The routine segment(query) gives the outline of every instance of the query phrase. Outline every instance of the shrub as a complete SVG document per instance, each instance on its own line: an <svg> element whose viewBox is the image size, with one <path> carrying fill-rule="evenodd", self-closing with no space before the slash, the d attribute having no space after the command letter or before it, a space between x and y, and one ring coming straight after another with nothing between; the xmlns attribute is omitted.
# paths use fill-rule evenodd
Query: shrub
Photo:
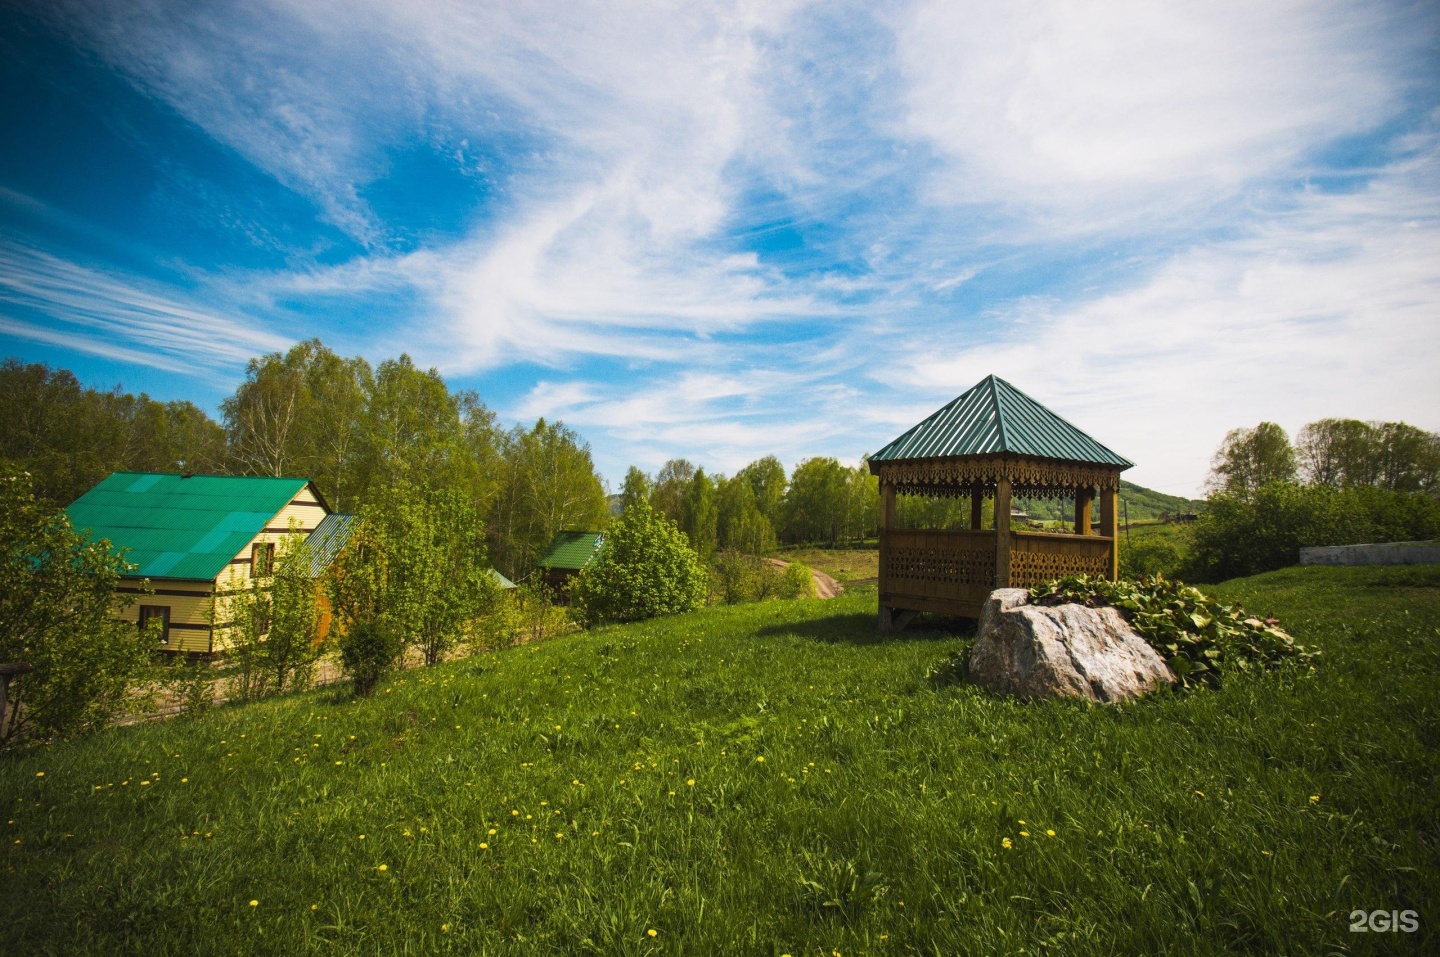
<svg viewBox="0 0 1440 957"><path fill-rule="evenodd" d="M368 696L377 684L395 665L403 650L403 638L376 621L353 623L340 640L340 653L342 669L352 678L356 695Z"/></svg>
<svg viewBox="0 0 1440 957"><path fill-rule="evenodd" d="M1195 581L1216 581L1273 570L1297 563L1299 547L1432 539L1440 536L1440 499L1421 493L1396 492L1370 487L1335 488L1271 482L1250 494L1221 493L1210 497L1206 510L1193 527L1191 552L1183 573Z"/></svg>
<svg viewBox="0 0 1440 957"><path fill-rule="evenodd" d="M781 578L773 567L758 556L731 550L719 553L712 571L711 599L716 603L732 604L761 601L775 596L780 592Z"/></svg>
<svg viewBox="0 0 1440 957"><path fill-rule="evenodd" d="M231 621L229 653L239 668L233 688L239 698L252 700L271 693L305 689L310 683L322 649L318 640L319 621L315 580L310 577L312 554L302 535L292 533L281 544L281 553L270 577L252 577L247 588L223 604L224 616Z"/></svg>
<svg viewBox="0 0 1440 957"><path fill-rule="evenodd" d="M1158 577L1112 582L1102 577L1070 576L1038 585L1030 590L1031 600L1040 605L1082 604L1089 607L1114 606L1165 660L1182 685L1219 684L1223 668L1243 669L1287 658L1310 661L1319 653L1295 643L1274 618L1263 619L1247 616L1240 605L1225 605L1180 582Z"/></svg>
<svg viewBox="0 0 1440 957"><path fill-rule="evenodd" d="M609 530L602 550L578 575L570 587L576 613L587 624L633 621L692 610L704 604L707 591L707 573L675 524L655 513L647 502L637 502L624 512Z"/></svg>
<svg viewBox="0 0 1440 957"><path fill-rule="evenodd" d="M541 639L575 628L565 608L555 605L549 592L543 586L526 583L498 596L490 613L477 620L472 627L468 644L473 651L494 651Z"/></svg>
<svg viewBox="0 0 1440 957"><path fill-rule="evenodd" d="M93 542L73 528L64 512L54 511L35 499L28 474L8 470L0 474L0 661L28 663L34 670L11 683L9 701L12 721L0 716L0 742L8 742L25 733L41 739L59 738L105 725L125 703L128 693L146 670L151 650L158 647L158 635L113 615L131 603L131 597L115 593L121 575L132 568L103 541Z"/></svg>
<svg viewBox="0 0 1440 957"><path fill-rule="evenodd" d="M1148 537L1130 545L1122 541L1119 548L1119 573L1122 578L1132 579L1153 575L1178 576L1183 564L1184 557L1179 549L1172 541L1157 537Z"/></svg>
<svg viewBox="0 0 1440 957"><path fill-rule="evenodd" d="M816 596L816 588L813 574L809 566L799 562L791 562L784 570L781 576L781 582L779 593L781 597L793 599L804 598L812 598Z"/></svg>

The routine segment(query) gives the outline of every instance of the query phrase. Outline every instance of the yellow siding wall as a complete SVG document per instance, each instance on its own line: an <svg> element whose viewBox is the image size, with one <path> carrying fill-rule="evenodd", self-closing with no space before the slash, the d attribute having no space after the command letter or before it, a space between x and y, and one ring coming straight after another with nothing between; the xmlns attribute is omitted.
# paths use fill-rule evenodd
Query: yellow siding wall
<svg viewBox="0 0 1440 957"><path fill-rule="evenodd" d="M128 606L120 615L138 625L139 605L170 605L171 611L170 643L161 650L178 651L223 651L230 643L227 626L233 617L227 607L234 593L250 587L252 546L258 543L276 543L277 561L285 539L292 534L307 535L317 527L328 512L307 485L232 560L213 583L167 581L162 579L152 580L152 587L158 591L185 591L186 595L161 595L145 596ZM205 625L205 630L172 627L175 623ZM135 587L139 582L132 582L126 587Z"/></svg>
<svg viewBox="0 0 1440 957"><path fill-rule="evenodd" d="M170 610L169 642L159 650L178 652L211 652L211 608L213 597L213 584L205 582L158 581L150 583L157 594L133 596L133 600L118 613L120 617L139 626L140 605L168 606ZM138 589L141 579L124 579L121 586L122 593Z"/></svg>

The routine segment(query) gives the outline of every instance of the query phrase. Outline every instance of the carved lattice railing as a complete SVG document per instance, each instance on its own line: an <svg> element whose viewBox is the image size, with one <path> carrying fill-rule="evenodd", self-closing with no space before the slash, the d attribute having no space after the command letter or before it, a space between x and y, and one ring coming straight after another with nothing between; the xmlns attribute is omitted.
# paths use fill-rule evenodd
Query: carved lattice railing
<svg viewBox="0 0 1440 957"><path fill-rule="evenodd" d="M968 602L983 601L994 586L995 545L993 532L982 531L891 530L885 533L886 539L880 581L882 596L909 597Z"/></svg>
<svg viewBox="0 0 1440 957"><path fill-rule="evenodd" d="M1010 587L1031 587L1044 581L1071 574L1106 575L1111 545L1111 538L1089 535L1080 536L1022 532L1012 532L1010 563Z"/></svg>

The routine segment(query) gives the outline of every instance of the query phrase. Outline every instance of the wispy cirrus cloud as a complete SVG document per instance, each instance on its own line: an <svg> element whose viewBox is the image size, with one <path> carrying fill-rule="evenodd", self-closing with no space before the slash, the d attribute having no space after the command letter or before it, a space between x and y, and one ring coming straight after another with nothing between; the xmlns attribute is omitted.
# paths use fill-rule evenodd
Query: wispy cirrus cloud
<svg viewBox="0 0 1440 957"><path fill-rule="evenodd" d="M352 255L289 256L278 270L196 265L184 296L215 315L257 314L273 328L339 327L358 350L407 350L467 383L491 383L528 369L500 404L515 415L554 414L592 431L606 472L683 453L728 468L750 451L857 456L990 370L1007 374L1132 455L1198 485L1217 434L1264 409L1299 416L1304 383L1340 370L1361 386L1346 395L1355 415L1424 388L1413 368L1434 346L1424 321L1437 298L1428 212L1435 163L1424 142L1435 122L1437 18L1422 6L1286 0L1274 5L1128 2L1100 7L1036 0L1016 4L946 3L501 3L266 0L246 5L125 0L56 0L39 14L146 92L299 196L358 245ZM452 229L426 233L404 217L435 202L463 205ZM1394 329L1419 345L1385 361L1374 344ZM147 340L112 326L113 345L171 358ZM434 169L469 185L450 195L424 189ZM1181 404L1182 427L1156 429L1154 409ZM432 165L406 175L404 158L419 151Z"/></svg>
<svg viewBox="0 0 1440 957"><path fill-rule="evenodd" d="M197 367L212 369L240 365L256 354L286 347L290 340L187 302L155 284L142 284L133 278L117 276L9 242L0 242L0 316L5 334L52 344L65 344L82 351L174 372L193 372Z"/></svg>

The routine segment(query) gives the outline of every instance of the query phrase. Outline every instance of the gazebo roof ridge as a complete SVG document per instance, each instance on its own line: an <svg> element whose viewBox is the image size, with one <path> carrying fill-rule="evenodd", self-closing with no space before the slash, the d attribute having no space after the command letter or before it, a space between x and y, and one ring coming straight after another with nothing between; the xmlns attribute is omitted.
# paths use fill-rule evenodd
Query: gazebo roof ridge
<svg viewBox="0 0 1440 957"><path fill-rule="evenodd" d="M975 456L1015 455L1094 465L1123 470L1134 465L1005 380L992 374L918 423L870 457L870 461L879 462Z"/></svg>

